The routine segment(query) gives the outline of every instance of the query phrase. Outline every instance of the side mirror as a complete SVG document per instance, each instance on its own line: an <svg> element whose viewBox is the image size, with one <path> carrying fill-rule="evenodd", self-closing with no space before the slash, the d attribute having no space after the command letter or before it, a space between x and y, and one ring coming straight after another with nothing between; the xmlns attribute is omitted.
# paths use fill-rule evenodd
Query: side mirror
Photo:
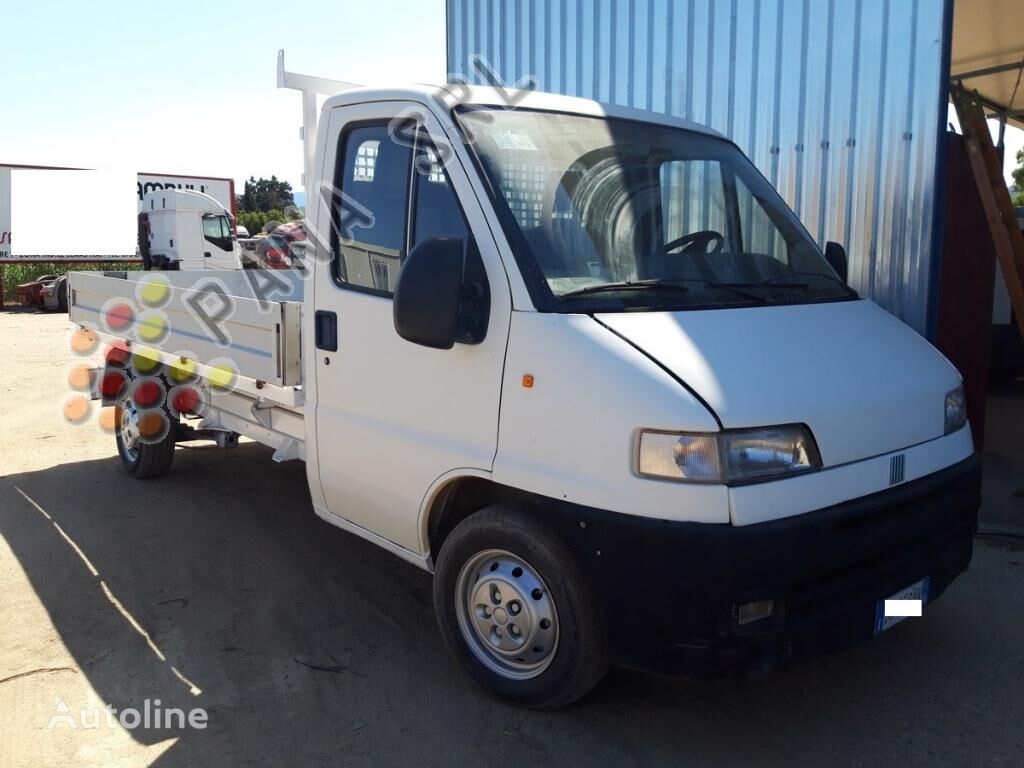
<svg viewBox="0 0 1024 768"><path fill-rule="evenodd" d="M459 328L460 308L463 287L464 243L460 238L441 236L423 241L411 250L403 263L395 288L393 300L393 320L396 331L403 339L427 347L439 349L450 349L454 346Z"/></svg>
<svg viewBox="0 0 1024 768"><path fill-rule="evenodd" d="M826 243L824 253L825 259L843 282L848 283L848 262L846 253L844 247L839 243L831 241Z"/></svg>

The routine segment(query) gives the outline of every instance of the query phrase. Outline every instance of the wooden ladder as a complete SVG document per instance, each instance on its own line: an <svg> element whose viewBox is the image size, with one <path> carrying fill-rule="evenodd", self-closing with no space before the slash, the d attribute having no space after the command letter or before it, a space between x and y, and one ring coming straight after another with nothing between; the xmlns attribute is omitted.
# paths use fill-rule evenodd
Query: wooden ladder
<svg viewBox="0 0 1024 768"><path fill-rule="evenodd" d="M1001 164L984 113L984 108L976 91L968 91L960 83L950 90L964 138L970 163L990 229L992 239L1005 281L1018 327L1024 337L1024 241L1003 175Z"/></svg>

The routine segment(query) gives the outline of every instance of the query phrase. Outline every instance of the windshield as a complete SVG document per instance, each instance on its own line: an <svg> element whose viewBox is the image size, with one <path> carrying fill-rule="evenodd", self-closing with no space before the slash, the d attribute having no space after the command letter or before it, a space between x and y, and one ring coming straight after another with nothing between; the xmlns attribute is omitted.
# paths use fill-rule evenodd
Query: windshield
<svg viewBox="0 0 1024 768"><path fill-rule="evenodd" d="M491 185L496 207L538 310L563 312L661 310L837 300L856 296L835 274L791 211L742 153L728 141L687 130L633 121L534 111L473 108L457 115Z"/></svg>

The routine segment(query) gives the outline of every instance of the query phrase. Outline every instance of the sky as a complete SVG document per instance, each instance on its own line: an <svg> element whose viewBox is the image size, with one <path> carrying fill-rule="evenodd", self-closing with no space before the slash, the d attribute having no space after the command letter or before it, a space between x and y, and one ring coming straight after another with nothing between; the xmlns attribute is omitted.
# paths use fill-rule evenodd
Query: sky
<svg viewBox="0 0 1024 768"><path fill-rule="evenodd" d="M304 0L302 4L183 0L162 3L97 1L80 3L34 0L5 3L0 16L0 104L0 162L99 168L121 167L138 171L244 178L276 175L298 187L302 170L300 92L276 89L276 52L285 49L287 70L363 84L445 81L445 0Z"/></svg>
<svg viewBox="0 0 1024 768"><path fill-rule="evenodd" d="M442 82L445 78L445 0L306 0L299 6L230 0L175 0L161 4L104 0L81 3L37 0L4 4L0 45L0 84L3 104L0 120L0 162L232 177L240 181L252 175L286 179L298 190L301 174L300 93L275 88L276 51L284 48L288 70L360 83ZM1024 132L1011 128L1007 138L1007 165L1012 167L1015 151L1024 145Z"/></svg>

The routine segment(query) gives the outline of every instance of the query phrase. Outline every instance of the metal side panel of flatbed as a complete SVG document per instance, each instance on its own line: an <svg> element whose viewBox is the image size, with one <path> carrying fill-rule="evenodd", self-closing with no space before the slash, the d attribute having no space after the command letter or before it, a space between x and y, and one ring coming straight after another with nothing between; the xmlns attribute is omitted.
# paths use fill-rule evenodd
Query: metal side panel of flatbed
<svg viewBox="0 0 1024 768"><path fill-rule="evenodd" d="M187 358L205 368L229 363L241 378L278 387L297 387L303 382L300 349L301 318L304 283L301 273L281 269L272 275L277 290L261 294L258 285L267 283L248 271L150 272L77 272L70 275L69 310L71 322L158 352L162 358ZM158 302L141 290L146 279L165 280L170 290Z"/></svg>

